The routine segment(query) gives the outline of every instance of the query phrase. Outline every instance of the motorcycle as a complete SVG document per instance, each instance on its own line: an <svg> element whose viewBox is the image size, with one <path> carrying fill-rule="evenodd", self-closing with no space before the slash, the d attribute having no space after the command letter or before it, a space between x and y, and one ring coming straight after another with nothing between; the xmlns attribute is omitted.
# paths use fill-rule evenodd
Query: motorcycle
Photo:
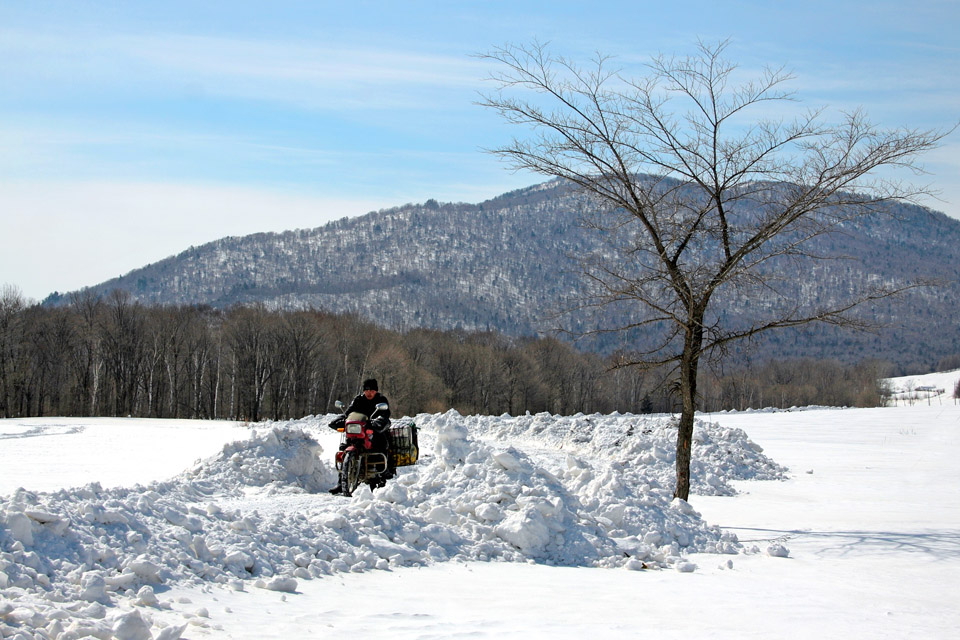
<svg viewBox="0 0 960 640"><path fill-rule="evenodd" d="M371 424L379 412L387 410L388 404L382 403L377 405L373 415L369 416L355 412L340 416L335 422L343 425L335 427L342 435L340 450L336 454L335 462L339 475L339 494L349 498L361 483L367 483L373 488L384 485L389 467L388 456L383 452L372 450L374 431ZM343 412L344 404L338 400L334 405Z"/></svg>

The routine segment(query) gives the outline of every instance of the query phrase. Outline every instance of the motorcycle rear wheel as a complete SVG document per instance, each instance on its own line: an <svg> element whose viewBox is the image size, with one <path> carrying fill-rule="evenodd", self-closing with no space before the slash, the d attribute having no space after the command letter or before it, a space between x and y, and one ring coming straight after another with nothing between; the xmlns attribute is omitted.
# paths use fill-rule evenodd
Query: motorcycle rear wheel
<svg viewBox="0 0 960 640"><path fill-rule="evenodd" d="M354 452L348 452L344 457L341 469L340 478L341 494L346 497L350 496L360 483L362 474L363 461L359 455Z"/></svg>

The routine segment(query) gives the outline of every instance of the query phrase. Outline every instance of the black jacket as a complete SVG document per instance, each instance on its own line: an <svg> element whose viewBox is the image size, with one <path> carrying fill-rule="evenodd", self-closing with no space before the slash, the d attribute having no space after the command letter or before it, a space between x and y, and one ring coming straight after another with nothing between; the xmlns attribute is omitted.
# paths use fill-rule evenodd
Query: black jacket
<svg viewBox="0 0 960 640"><path fill-rule="evenodd" d="M390 415L389 404L385 396L378 392L372 400L368 400L362 393L356 396L345 411L348 416L352 412L358 412L374 419L372 423L378 431L383 431L389 426L390 420ZM388 408L373 415L376 410L376 405L381 403L387 404Z"/></svg>

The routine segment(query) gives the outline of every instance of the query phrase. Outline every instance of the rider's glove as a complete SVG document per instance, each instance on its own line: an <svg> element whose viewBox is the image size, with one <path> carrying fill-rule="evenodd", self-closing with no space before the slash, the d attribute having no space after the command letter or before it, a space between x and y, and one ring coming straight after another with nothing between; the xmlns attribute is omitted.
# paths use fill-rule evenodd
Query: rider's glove
<svg viewBox="0 0 960 640"><path fill-rule="evenodd" d="M378 417L371 421L371 426L377 433L381 433L385 432L388 426L388 422L386 418L382 417Z"/></svg>
<svg viewBox="0 0 960 640"><path fill-rule="evenodd" d="M328 424L329 428L334 429L340 429L345 427L346 416L341 415L336 418Z"/></svg>

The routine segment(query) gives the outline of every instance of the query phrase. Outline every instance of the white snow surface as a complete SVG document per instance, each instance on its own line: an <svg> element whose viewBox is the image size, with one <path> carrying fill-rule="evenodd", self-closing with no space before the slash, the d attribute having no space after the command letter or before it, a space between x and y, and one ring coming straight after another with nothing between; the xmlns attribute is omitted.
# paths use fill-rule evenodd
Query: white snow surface
<svg viewBox="0 0 960 640"><path fill-rule="evenodd" d="M0 638L200 638L322 637L335 632L402 637L579 637L588 634L664 637L951 637L960 621L955 598L960 567L960 475L953 461L960 452L960 409L946 404L885 409L731 413L704 416L695 429L692 503L672 499L675 426L670 416L597 415L464 417L454 412L413 417L420 428L421 459L381 490L360 489L350 500L325 492L336 481L332 460L339 436L325 427L331 416L253 425L175 421L163 448L137 446L138 434L152 446L158 421L67 419L0 420ZM87 436L102 445L102 467L129 469L131 482L105 485ZM83 456L77 469L67 464L71 450ZM181 472L169 477L170 457L179 460ZM221 439L219 454L211 445L213 432ZM12 477L8 469L32 469Z"/></svg>
<svg viewBox="0 0 960 640"><path fill-rule="evenodd" d="M4 466L0 474L0 495L9 493L22 486L35 491L49 491L96 482L105 487L126 486L169 478L182 471L197 459L213 455L228 441L244 437L248 432L237 422L116 418L35 418L27 420L0 420L0 460Z"/></svg>
<svg viewBox="0 0 960 640"><path fill-rule="evenodd" d="M897 405L912 405L925 402L928 406L941 405L945 402L954 402L953 395L960 378L960 370L948 371L921 375L905 376L887 379L888 385L891 391L891 401Z"/></svg>
<svg viewBox="0 0 960 640"><path fill-rule="evenodd" d="M951 370L947 371L927 374L904 376L887 379L887 382L892 389L899 391L905 391L908 389L919 387L934 387L946 389L948 395L952 393L953 388L960 379L960 370Z"/></svg>

